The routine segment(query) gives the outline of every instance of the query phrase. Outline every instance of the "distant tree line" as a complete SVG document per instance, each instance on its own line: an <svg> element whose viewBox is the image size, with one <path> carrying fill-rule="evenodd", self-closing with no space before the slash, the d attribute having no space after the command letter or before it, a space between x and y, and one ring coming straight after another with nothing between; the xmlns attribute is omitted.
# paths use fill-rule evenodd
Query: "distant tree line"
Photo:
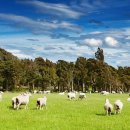
<svg viewBox="0 0 130 130"><path fill-rule="evenodd" d="M69 91L75 90L78 91L93 91L91 92L105 90L111 92L112 90L115 91L120 91L129 92L130 90L130 67L121 67L121 66L117 69L111 66L104 62L104 56L103 51L100 47L95 54L95 59L90 58L88 59L84 57L78 57L76 61L74 62L68 62L64 60L58 60L57 63L53 63L53 62L47 59L43 59L42 57L35 58L34 60L27 59L23 59L21 60L14 56L10 53L0 48L0 89L6 91L18 90L27 89L31 91L36 89L38 90L42 90L61 91L61 92L66 90Z"/></svg>

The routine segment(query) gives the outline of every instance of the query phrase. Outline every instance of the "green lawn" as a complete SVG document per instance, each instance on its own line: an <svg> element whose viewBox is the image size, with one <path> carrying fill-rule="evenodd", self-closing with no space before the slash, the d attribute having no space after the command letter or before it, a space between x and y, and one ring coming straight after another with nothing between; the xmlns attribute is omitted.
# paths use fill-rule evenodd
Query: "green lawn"
<svg viewBox="0 0 130 130"><path fill-rule="evenodd" d="M48 99L47 102L47 111L46 109L42 110L36 110L36 100L38 97L42 97L42 95L40 94L33 95L30 99L29 109L28 110L24 110L22 105L22 109L18 110L13 110L11 107L11 98L19 94L17 93L4 93L3 95L3 99L0 103L0 130L130 130L130 102L127 102L128 94L124 94L120 95L118 94L105 96L98 94L86 94L87 98L88 99L82 100L78 100L70 101L68 100L66 95L62 96L57 94L54 94L46 95ZM104 114L105 112L103 107L104 105L105 98L109 98L111 103L113 104L116 99L121 99L124 104L124 107L122 113L118 115L105 116Z"/></svg>

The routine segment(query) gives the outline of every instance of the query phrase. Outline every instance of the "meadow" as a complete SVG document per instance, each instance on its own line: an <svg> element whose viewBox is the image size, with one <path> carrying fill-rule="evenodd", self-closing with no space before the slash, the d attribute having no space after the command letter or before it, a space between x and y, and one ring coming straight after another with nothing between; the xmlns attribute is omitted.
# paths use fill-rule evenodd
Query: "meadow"
<svg viewBox="0 0 130 130"><path fill-rule="evenodd" d="M29 109L27 110L24 109L24 105L23 107L22 105L20 110L13 110L11 104L11 98L19 94L17 93L9 93L9 92L3 94L3 99L0 103L0 130L130 130L130 102L127 101L128 95L129 94L112 94L105 96L98 94L86 94L87 98L82 100L75 100L71 101L67 99L67 95L62 96L55 93L56 94L50 94L46 95L48 99L47 102L47 109L39 110L36 109L36 101L38 97L43 97L43 95L41 94L33 94L31 98L30 97ZM121 114L116 115L106 116L105 113L103 106L104 106L105 98L109 98L111 103L113 104L116 99L120 99L124 103L124 107Z"/></svg>

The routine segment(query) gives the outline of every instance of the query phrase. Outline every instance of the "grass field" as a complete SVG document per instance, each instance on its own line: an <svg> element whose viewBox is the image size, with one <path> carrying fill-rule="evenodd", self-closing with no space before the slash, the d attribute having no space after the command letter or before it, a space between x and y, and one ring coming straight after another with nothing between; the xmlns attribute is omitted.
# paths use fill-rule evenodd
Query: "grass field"
<svg viewBox="0 0 130 130"><path fill-rule="evenodd" d="M42 97L42 95L40 94L33 95L30 99L29 109L24 111L23 107L25 106L20 107L23 109L17 110L13 110L11 107L11 98L19 94L17 93L4 93L3 98L3 99L0 103L0 130L130 130L130 102L125 101L128 97L128 94L124 94L120 95L118 94L105 96L98 94L85 94L87 95L87 99L83 100L79 100L71 101L68 100L66 95L62 96L55 94L46 95L48 99L47 102L47 111L46 109L40 110L36 110L36 100L38 97ZM109 98L111 103L113 103L117 99L121 99L124 104L124 107L122 113L118 115L105 116L104 114L105 112L103 106L104 106L104 102L106 97Z"/></svg>

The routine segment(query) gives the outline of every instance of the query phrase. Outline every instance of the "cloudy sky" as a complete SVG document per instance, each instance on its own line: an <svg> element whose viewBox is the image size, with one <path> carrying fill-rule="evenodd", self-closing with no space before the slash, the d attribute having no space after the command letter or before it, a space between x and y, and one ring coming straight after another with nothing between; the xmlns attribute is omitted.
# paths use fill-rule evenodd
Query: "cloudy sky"
<svg viewBox="0 0 130 130"><path fill-rule="evenodd" d="M68 61L76 61L77 57L82 56L88 58L94 58L94 53L97 49L97 47L103 48L105 57L105 62L115 67L118 66L130 66L130 0L0 0L0 47L3 48L12 53L20 58L29 58L33 59L40 56L46 58L55 62L60 59Z"/></svg>

